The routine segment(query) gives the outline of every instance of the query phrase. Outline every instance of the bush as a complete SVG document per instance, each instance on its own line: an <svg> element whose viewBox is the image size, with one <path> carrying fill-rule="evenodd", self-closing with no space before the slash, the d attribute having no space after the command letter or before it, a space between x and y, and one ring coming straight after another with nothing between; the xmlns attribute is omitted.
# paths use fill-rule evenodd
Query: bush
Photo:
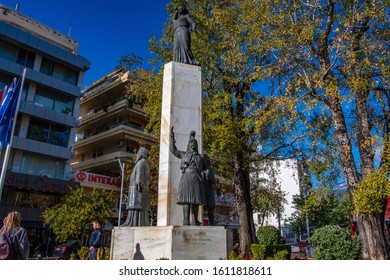
<svg viewBox="0 0 390 280"><path fill-rule="evenodd" d="M251 246L252 258L256 260L287 260L291 259L291 247L290 245L282 244L252 244Z"/></svg>
<svg viewBox="0 0 390 280"><path fill-rule="evenodd" d="M276 244L280 243L280 237L279 230L274 226L263 226L259 228L257 232L258 243L261 244Z"/></svg>
<svg viewBox="0 0 390 280"><path fill-rule="evenodd" d="M356 260L360 259L361 255L361 247L362 249L361 241L359 237L353 237L348 229L342 228L338 226L328 225L315 230L312 236L309 240L314 247L314 255L316 259L323 260Z"/></svg>
<svg viewBox="0 0 390 280"><path fill-rule="evenodd" d="M78 255L80 260L88 260L90 252L88 247L84 246L79 250L78 251ZM103 255L104 256L98 257L102 260L109 260L110 258L110 248L104 246Z"/></svg>

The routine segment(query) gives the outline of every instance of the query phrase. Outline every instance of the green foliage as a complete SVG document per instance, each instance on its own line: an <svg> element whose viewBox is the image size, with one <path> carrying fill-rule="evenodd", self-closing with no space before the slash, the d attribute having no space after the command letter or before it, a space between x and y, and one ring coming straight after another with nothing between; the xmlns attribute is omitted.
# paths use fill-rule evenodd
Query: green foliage
<svg viewBox="0 0 390 280"><path fill-rule="evenodd" d="M242 259L242 256L241 256L236 252L234 250L230 252L227 259L230 260L238 260Z"/></svg>
<svg viewBox="0 0 390 280"><path fill-rule="evenodd" d="M269 226L265 226L259 227L259 228L257 232L258 243L263 244L278 244L280 241L280 236L279 231L275 226L267 225Z"/></svg>
<svg viewBox="0 0 390 280"><path fill-rule="evenodd" d="M90 251L88 247L84 246L82 246L78 251L77 253L79 257L80 260L89 260L89 255Z"/></svg>
<svg viewBox="0 0 390 280"><path fill-rule="evenodd" d="M303 215L307 215L310 223L314 228L318 228L327 225L345 225L349 224L348 214L352 211L352 204L348 192L340 197L337 197L337 193L329 188L313 189L307 198L305 205L303 207Z"/></svg>
<svg viewBox="0 0 390 280"><path fill-rule="evenodd" d="M357 260L361 258L361 250L362 246L361 241L359 237L353 237L348 229L333 225L329 225L321 228L316 229L314 233L310 239L310 241L314 247L314 255L316 259L325 260Z"/></svg>
<svg viewBox="0 0 390 280"><path fill-rule="evenodd" d="M276 181L279 171L272 162L268 161L264 161L261 163L259 163L257 168L252 171L251 190L251 194L253 211L260 215L260 220L259 225L262 226L265 220L268 216L273 215L277 216L283 213L284 208L283 204L287 203L285 197L287 192L283 192L280 188L280 184ZM270 179L265 179L263 174L267 174Z"/></svg>
<svg viewBox="0 0 390 280"><path fill-rule="evenodd" d="M280 250L282 251L277 251L273 257L269 258L266 259L268 260L287 260L291 259L291 252L290 254L288 250Z"/></svg>
<svg viewBox="0 0 390 280"><path fill-rule="evenodd" d="M388 197L390 197L390 182L388 176L388 169L383 167L378 170L374 170L369 173L356 187L353 193L355 212L358 213L372 214L373 212L383 213L386 202Z"/></svg>
<svg viewBox="0 0 390 280"><path fill-rule="evenodd" d="M43 215L45 223L51 225L52 228L58 242L65 242L70 239L77 238L90 235L90 225L93 219L99 219L103 221L112 214L112 206L114 201L112 192L108 193L103 190L93 189L91 193L86 193L83 188L77 188L75 189L70 189L70 192L64 196L63 201L55 206L44 211Z"/></svg>
<svg viewBox="0 0 390 280"><path fill-rule="evenodd" d="M290 245L282 244L252 244L251 246L252 258L256 260L287 260L291 259L291 247Z"/></svg>
<svg viewBox="0 0 390 280"><path fill-rule="evenodd" d="M116 68L118 69L119 68L125 69L131 71L138 69L141 66L142 62L142 58L135 55L136 54L132 52L124 56L119 60L119 64Z"/></svg>
<svg viewBox="0 0 390 280"><path fill-rule="evenodd" d="M79 259L82 260L89 260L90 252L89 247L85 246L83 246L78 250L77 254ZM109 260L110 258L110 248L105 246L103 247L103 251L104 252L100 253L99 260Z"/></svg>

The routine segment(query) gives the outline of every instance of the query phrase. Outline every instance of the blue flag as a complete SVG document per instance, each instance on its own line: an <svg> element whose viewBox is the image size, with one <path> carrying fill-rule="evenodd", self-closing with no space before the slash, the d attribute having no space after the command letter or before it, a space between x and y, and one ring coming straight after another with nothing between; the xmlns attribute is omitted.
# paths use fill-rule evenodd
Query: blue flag
<svg viewBox="0 0 390 280"><path fill-rule="evenodd" d="M7 91L7 92L1 104L0 111L0 151L4 148L10 143L13 125L14 118L18 100L18 96L20 91L21 83L21 78L16 83L16 79L14 79Z"/></svg>

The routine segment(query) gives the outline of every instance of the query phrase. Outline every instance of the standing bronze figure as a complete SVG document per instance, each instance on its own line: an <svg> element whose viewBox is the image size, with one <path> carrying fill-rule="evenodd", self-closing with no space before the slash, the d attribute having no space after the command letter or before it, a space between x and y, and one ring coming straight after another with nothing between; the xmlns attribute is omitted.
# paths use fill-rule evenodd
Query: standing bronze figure
<svg viewBox="0 0 390 280"><path fill-rule="evenodd" d="M149 225L150 202L149 191L150 170L150 166L148 160L148 150L142 146L137 153L136 162L131 174L130 181L127 206L128 214L126 221L120 226L145 226Z"/></svg>
<svg viewBox="0 0 390 280"><path fill-rule="evenodd" d="M183 206L183 225L190 225L190 208L192 211L195 225L201 225L197 218L198 216L198 209L199 205L206 205L205 191L205 187L202 181L202 172L204 169L204 162L201 155L198 152L198 144L195 138L195 131L191 132L187 147L187 151L181 151L176 148L175 141L174 131L172 126L171 130L170 145L171 154L172 153L177 157L181 159L181 166L180 166L182 174L180 180L178 190L178 194L176 203Z"/></svg>
<svg viewBox="0 0 390 280"><path fill-rule="evenodd" d="M195 21L192 18L188 11L184 6L180 6L176 11L173 18L174 34L174 56L173 61L187 64L198 65L199 67L200 63L194 58L191 48L191 32L195 31L196 25Z"/></svg>
<svg viewBox="0 0 390 280"><path fill-rule="evenodd" d="M211 162L210 157L206 154L202 154L205 165L205 169L202 173L203 180L205 187L205 193L207 205L207 210L209 221L209 225L214 227L215 223L215 210L216 206L215 197L215 190L213 187L214 184L218 183L218 179L215 176L214 171L211 167Z"/></svg>

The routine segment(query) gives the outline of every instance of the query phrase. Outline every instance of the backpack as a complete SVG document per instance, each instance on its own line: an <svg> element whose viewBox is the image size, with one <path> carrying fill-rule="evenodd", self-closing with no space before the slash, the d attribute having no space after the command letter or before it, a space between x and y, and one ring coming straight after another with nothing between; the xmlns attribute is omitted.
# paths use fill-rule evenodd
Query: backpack
<svg viewBox="0 0 390 280"><path fill-rule="evenodd" d="M14 246L12 240L12 236L8 238L6 234L2 234L1 236L0 234L0 260L15 260L16 258L16 254Z"/></svg>

